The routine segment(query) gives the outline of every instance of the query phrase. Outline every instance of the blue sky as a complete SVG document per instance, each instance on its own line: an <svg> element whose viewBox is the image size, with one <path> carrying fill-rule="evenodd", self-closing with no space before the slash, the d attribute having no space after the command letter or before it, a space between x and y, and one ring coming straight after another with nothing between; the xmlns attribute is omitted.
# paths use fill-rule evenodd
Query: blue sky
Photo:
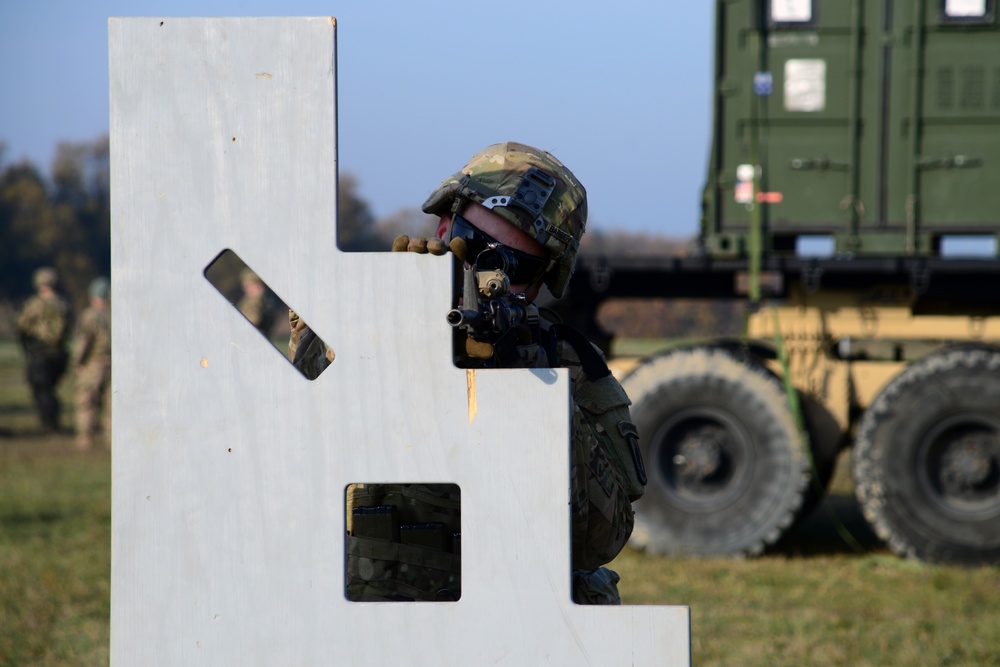
<svg viewBox="0 0 1000 667"><path fill-rule="evenodd" d="M709 0L686 2L622 0L618 2L519 0L491 3L451 0L289 0L281 2L215 0L154 2L143 0L30 1L0 0L0 139L7 143L6 162L28 157L46 172L58 140L90 140L108 131L107 17L117 16L335 16L338 23L339 158L341 170L357 175L363 195L379 218L421 203L432 189L482 147L501 140L517 140L548 149L571 168L588 189L591 228L686 236L697 232L700 195L709 147L713 5Z"/></svg>

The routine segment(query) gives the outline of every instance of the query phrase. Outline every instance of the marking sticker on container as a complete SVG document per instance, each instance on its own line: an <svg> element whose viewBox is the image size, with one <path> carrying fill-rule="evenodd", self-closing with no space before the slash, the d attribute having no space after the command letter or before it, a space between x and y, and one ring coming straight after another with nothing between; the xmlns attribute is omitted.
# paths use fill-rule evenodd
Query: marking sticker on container
<svg viewBox="0 0 1000 667"><path fill-rule="evenodd" d="M768 96L772 93L773 87L773 78L771 72L763 71L759 71L754 74L753 83L753 87L755 95L762 96Z"/></svg>
<svg viewBox="0 0 1000 667"><path fill-rule="evenodd" d="M795 112L816 112L825 110L825 85L826 63L821 59L790 59L785 63L784 74L784 110Z"/></svg>
<svg viewBox="0 0 1000 667"><path fill-rule="evenodd" d="M812 20L812 0L773 0L770 6L771 16L771 20L777 23L808 22Z"/></svg>
<svg viewBox="0 0 1000 667"><path fill-rule="evenodd" d="M950 18L953 17L981 17L985 16L987 11L986 0L945 0L945 15Z"/></svg>
<svg viewBox="0 0 1000 667"><path fill-rule="evenodd" d="M752 203L753 199L753 180L755 172L754 166L750 164L740 164L737 168L736 173L737 179L734 190L734 199L736 203L745 204Z"/></svg>

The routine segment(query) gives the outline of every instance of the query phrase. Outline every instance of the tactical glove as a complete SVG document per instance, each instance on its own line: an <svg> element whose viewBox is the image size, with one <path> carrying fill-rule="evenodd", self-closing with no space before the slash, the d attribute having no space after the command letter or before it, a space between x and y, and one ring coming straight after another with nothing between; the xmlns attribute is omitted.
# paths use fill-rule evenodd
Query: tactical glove
<svg viewBox="0 0 1000 667"><path fill-rule="evenodd" d="M436 238L429 238L417 237L411 238L406 235L400 235L394 241L392 247L392 252L414 252L420 254L444 255L448 250L448 246L443 240Z"/></svg>
<svg viewBox="0 0 1000 667"><path fill-rule="evenodd" d="M400 235L395 238L392 245L392 252L412 252L420 254L430 254L438 256L443 255L450 250L454 254L460 259L464 261L466 250L466 245L464 239L453 239L448 245L444 240L437 238L428 238L419 237L411 238L406 235Z"/></svg>

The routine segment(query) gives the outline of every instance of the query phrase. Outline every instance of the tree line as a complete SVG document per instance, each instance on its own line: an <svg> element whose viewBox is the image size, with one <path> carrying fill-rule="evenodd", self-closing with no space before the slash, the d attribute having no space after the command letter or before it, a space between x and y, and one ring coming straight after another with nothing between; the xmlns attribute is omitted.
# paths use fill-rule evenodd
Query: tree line
<svg viewBox="0 0 1000 667"><path fill-rule="evenodd" d="M0 302L19 302L32 293L32 274L39 266L53 266L59 271L63 289L77 306L83 303L90 280L100 275L110 275L110 186L108 142L106 136L90 142L65 142L59 144L49 173L45 174L34 164L26 160L7 165L4 147L0 143Z"/></svg>
<svg viewBox="0 0 1000 667"><path fill-rule="evenodd" d="M45 172L30 160L8 162L4 143L0 142L0 335L11 336L13 311L33 293L32 274L40 266L52 266L59 271L61 288L78 312L86 305L88 284L96 277L111 275L111 208L110 155L108 138L105 134L91 141L59 143L49 171ZM432 222L417 209L400 211L384 220L376 220L367 202L359 196L357 179L348 172L339 177L338 223L338 246L345 251L389 250L393 238L400 233L426 234Z"/></svg>
<svg viewBox="0 0 1000 667"><path fill-rule="evenodd" d="M33 291L32 274L39 266L55 266L61 277L61 286L78 312L86 304L88 284L97 276L110 275L111 191L108 136L104 135L91 141L59 143L48 174L28 160L7 163L4 144L0 141L0 336L11 336L13 312ZM605 305L602 319L606 327L626 336L671 337L734 331L738 327L739 311L735 303L648 301L623 300ZM367 202L360 196L358 179L350 173L341 173L338 185L338 247L346 251L387 251L398 234L432 235L437 221L414 206L378 220ZM584 237L583 251L617 251L635 249L646 254L684 254L691 242L659 236L618 231L608 233L594 230ZM224 291L238 289L235 273L231 285L216 285Z"/></svg>

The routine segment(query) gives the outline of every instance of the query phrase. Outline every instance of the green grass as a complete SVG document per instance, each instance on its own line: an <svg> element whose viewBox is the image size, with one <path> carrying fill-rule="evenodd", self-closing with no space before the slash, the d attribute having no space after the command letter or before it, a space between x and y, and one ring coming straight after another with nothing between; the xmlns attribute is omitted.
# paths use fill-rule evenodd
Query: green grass
<svg viewBox="0 0 1000 667"><path fill-rule="evenodd" d="M76 452L70 432L47 436L39 430L23 375L23 359L14 344L0 341L0 666L36 665L44 667L105 665L109 664L111 455L108 451ZM66 378L59 390L64 405L63 426L70 426L72 378Z"/></svg>
<svg viewBox="0 0 1000 667"><path fill-rule="evenodd" d="M1000 575L995 568L974 570L924 566L879 553L860 555L841 553L803 557L776 554L753 560L652 558L627 550L612 565L622 576L621 592L626 602L641 604L677 603L691 606L693 663L697 665L771 666L776 665L874 665L1000 665L1000 612L995 602L1000 586Z"/></svg>
<svg viewBox="0 0 1000 667"><path fill-rule="evenodd" d="M110 592L110 455L73 453L71 439L61 443L52 438L23 447L0 441L3 453L0 463L0 665L107 665L108 659Z"/></svg>
<svg viewBox="0 0 1000 667"><path fill-rule="evenodd" d="M781 666L1000 665L1000 567L969 569L925 565L895 558L883 549L867 527L851 494L844 458L835 476L832 491L823 507L764 556L755 560L658 558L627 549L610 565L622 575L621 592L627 604L678 604L691 606L693 665ZM0 342L0 666L79 666L109 664L110 529L110 455L106 452L75 452L71 435L43 436L38 432L22 374L22 359L13 344ZM837 533L838 523L863 546L859 553ZM71 389L71 377L61 389L65 400Z"/></svg>
<svg viewBox="0 0 1000 667"><path fill-rule="evenodd" d="M620 590L626 604L678 604L691 606L693 665L738 665L742 667L786 665L833 666L1000 666L1000 607L995 602L1000 589L1000 566L973 568L928 565L898 558L883 547L866 523L853 494L849 473L849 452L843 452L823 504L762 557L754 559L697 559L685 557L664 558L646 555L627 548L610 566L622 575Z"/></svg>

